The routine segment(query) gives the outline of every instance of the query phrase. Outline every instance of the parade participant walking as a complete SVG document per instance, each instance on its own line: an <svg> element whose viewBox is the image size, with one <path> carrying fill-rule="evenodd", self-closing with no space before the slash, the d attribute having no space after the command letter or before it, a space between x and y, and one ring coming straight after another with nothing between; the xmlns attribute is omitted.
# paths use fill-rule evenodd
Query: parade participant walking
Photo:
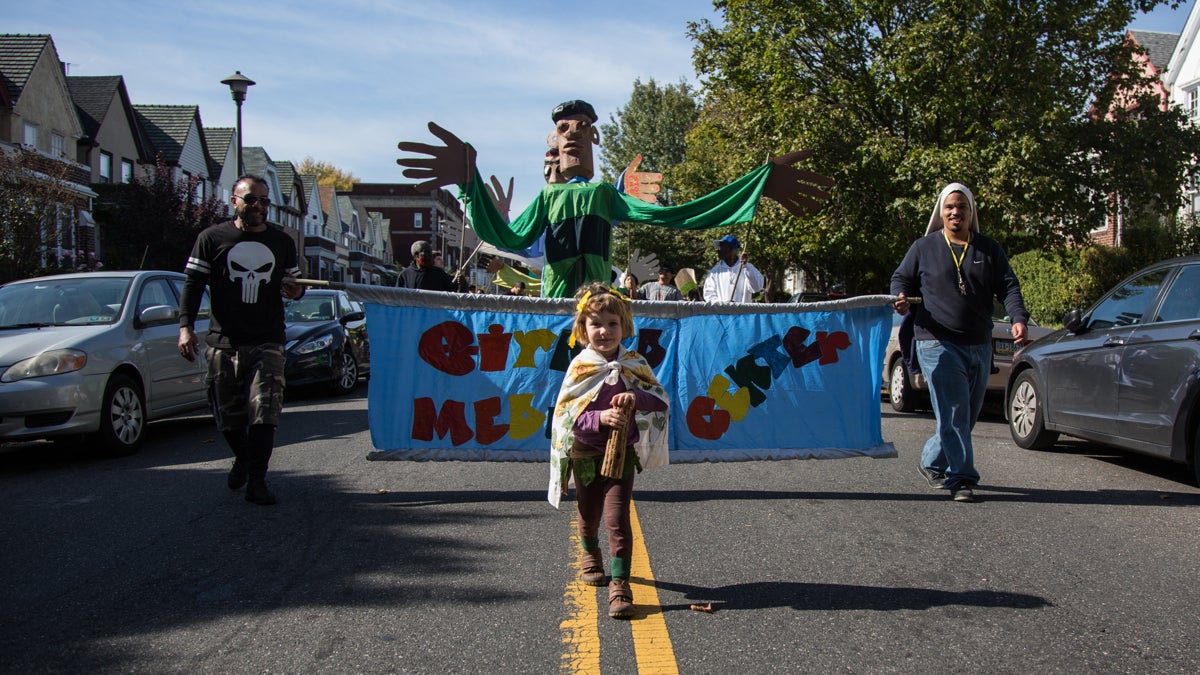
<svg viewBox="0 0 1200 675"><path fill-rule="evenodd" d="M683 297L680 291L673 283L675 274L674 270L670 265L662 264L658 272L658 280L646 283L638 290L637 297L647 300L664 301L682 301Z"/></svg>
<svg viewBox="0 0 1200 675"><path fill-rule="evenodd" d="M737 302L748 303L753 301L753 294L762 291L764 286L763 276L754 265L748 262L748 254L742 253L739 259L740 241L734 235L727 235L716 241L720 261L711 269L704 282L703 296L706 302Z"/></svg>
<svg viewBox="0 0 1200 675"><path fill-rule="evenodd" d="M433 250L429 242L421 239L411 245L410 250L412 257L412 263L402 271L397 282L398 287L423 290L451 292L460 292L459 286L442 267L436 264L436 260L441 254Z"/></svg>
<svg viewBox="0 0 1200 675"><path fill-rule="evenodd" d="M971 434L983 404L992 361L992 323L993 297L1001 302L1012 319L1012 332L1015 344L1026 343L1028 315L1018 281L1000 244L980 233L975 198L967 186L952 182L941 191L925 236L913 243L891 279L891 293L899 297L894 306L899 315L913 310L917 361L927 380L937 423L936 433L924 445L919 470L933 488L948 488L956 502L975 502L974 488L981 478L974 464ZM908 296L921 296L922 304L909 304Z"/></svg>
<svg viewBox="0 0 1200 675"><path fill-rule="evenodd" d="M612 618L630 618L633 613L633 599L629 581L632 551L631 504L635 471L668 464L666 440L668 397L644 358L620 343L634 332L630 301L602 283L593 283L580 289L570 343L582 342L587 346L570 364L559 393L553 416L549 501L557 508L570 476L575 481L580 543L580 579L588 585L603 586L605 576L598 535L602 516L608 536L611 575L608 612ZM610 452L624 452L624 461L605 458L607 444ZM624 442L612 447L609 434L624 434ZM632 411L649 412L637 420ZM603 471L620 477L605 477ZM605 469L615 464L616 472Z"/></svg>
<svg viewBox="0 0 1200 675"><path fill-rule="evenodd" d="M284 298L295 299L304 295L304 287L289 281L300 276L294 239L265 222L270 201L266 181L250 174L236 180L231 199L235 219L211 226L199 234L186 265L186 279L182 293L178 348L182 357L192 362L200 348L194 328L205 287L209 289L211 308L210 328L206 338L207 384L215 420L236 456L226 482L231 491L246 485L245 500L261 505L277 503L265 480L282 405L285 357Z"/></svg>

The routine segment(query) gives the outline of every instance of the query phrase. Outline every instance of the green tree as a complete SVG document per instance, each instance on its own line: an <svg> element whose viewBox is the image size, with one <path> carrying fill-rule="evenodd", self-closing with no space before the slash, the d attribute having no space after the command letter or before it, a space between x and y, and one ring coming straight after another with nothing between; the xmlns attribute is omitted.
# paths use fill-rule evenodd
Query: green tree
<svg viewBox="0 0 1200 675"><path fill-rule="evenodd" d="M361 181L350 172L343 170L325 161L319 161L310 156L304 159L296 168L298 175L316 175L318 185L327 186L332 186L339 190L350 190L354 184Z"/></svg>
<svg viewBox="0 0 1200 675"><path fill-rule="evenodd" d="M813 167L838 181L831 204L802 222L766 211L754 226L759 252L771 259L766 269L797 264L823 279L843 279L851 292L880 292L911 241L923 234L938 190L951 180L968 184L978 195L981 228L1007 246L1011 254L1085 240L1089 230L1103 222L1113 194L1136 207L1170 211L1177 205L1180 186L1200 158L1200 136L1176 109L1161 110L1150 95L1146 77L1137 69L1123 32L1135 12L1161 3L1150 0L1083 0L1067 3L1044 0L989 0L983 3L904 0L718 0L723 24L692 23L696 68L707 81L701 121L689 139L687 167L678 177L699 194L770 156L802 146L817 150ZM705 166L722 160L729 168Z"/></svg>
<svg viewBox="0 0 1200 675"><path fill-rule="evenodd" d="M601 125L600 169L603 180L613 182L637 155L643 156L638 171L664 173L658 203L666 204L679 203L672 189L672 170L685 159L686 134L697 118L698 106L690 85L684 81L663 86L652 79L645 83L636 79L628 102ZM622 266L632 250L655 253L660 261L671 263L677 267L692 266L700 260L694 253L697 235L633 223L623 223L614 232L614 263Z"/></svg>
<svg viewBox="0 0 1200 675"><path fill-rule="evenodd" d="M68 188L71 170L68 164L51 160L32 150L17 149L12 151L0 150L0 283L43 274L75 271L75 260L59 260L47 251L46 242L57 241L56 229L73 221L73 209L79 195Z"/></svg>
<svg viewBox="0 0 1200 675"><path fill-rule="evenodd" d="M175 179L171 168L159 162L148 176L136 178L129 184L93 185L99 196L95 201L94 214L101 242L100 248L106 266L117 269L160 269L182 271L197 235L208 226L228 218L225 204L211 195L202 199L197 197L197 178Z"/></svg>

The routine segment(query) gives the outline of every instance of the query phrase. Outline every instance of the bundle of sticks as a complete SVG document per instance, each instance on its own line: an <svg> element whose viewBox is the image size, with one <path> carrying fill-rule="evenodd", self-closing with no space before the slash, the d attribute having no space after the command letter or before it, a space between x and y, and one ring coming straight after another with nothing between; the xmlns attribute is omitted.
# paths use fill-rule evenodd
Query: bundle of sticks
<svg viewBox="0 0 1200 675"><path fill-rule="evenodd" d="M622 480L626 456L626 442L629 417L632 413L633 405L630 401L627 405L619 406L621 417L621 424L613 428L608 438L600 471L601 476L618 480Z"/></svg>

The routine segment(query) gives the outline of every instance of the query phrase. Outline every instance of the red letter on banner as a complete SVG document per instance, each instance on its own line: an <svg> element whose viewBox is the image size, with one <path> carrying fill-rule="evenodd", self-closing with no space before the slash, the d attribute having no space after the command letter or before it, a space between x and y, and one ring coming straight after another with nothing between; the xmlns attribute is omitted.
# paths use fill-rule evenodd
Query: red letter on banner
<svg viewBox="0 0 1200 675"><path fill-rule="evenodd" d="M433 399L428 397L414 399L414 412L412 438L416 440L432 441L435 429L439 438L444 438L449 433L453 445L458 446L470 440L473 435L465 420L465 406L463 402L448 400L444 404L440 415L437 411Z"/></svg>
<svg viewBox="0 0 1200 675"><path fill-rule="evenodd" d="M448 321L432 327L421 336L418 348L419 356L431 366L450 375L461 376L470 373L475 367L473 356L478 353L478 347L473 345L474 336L466 326L456 322Z"/></svg>
<svg viewBox="0 0 1200 675"><path fill-rule="evenodd" d="M686 420L689 431L696 437L708 440L717 440L727 431L730 425L730 416L728 412L715 408L715 402L711 397L695 397L687 409Z"/></svg>
<svg viewBox="0 0 1200 675"><path fill-rule="evenodd" d="M510 428L508 424L494 424L494 418L502 411L502 403L501 398L497 396L477 401L474 406L476 429L476 440L483 445L489 445L503 438Z"/></svg>

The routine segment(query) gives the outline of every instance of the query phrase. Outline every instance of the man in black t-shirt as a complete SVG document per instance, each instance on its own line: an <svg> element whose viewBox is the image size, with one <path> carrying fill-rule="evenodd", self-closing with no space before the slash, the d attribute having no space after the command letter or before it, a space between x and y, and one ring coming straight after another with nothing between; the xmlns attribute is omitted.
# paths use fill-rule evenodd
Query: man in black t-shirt
<svg viewBox="0 0 1200 675"><path fill-rule="evenodd" d="M200 350L194 327L205 287L209 288L211 307L210 329L206 338L209 399L219 428L234 452L235 458L226 485L233 491L246 485L245 500L264 506L277 503L265 480L282 405L285 357L284 298L293 299L303 296L304 287L291 281L299 276L295 243L291 237L265 222L270 201L267 184L259 177L247 175L236 180L231 201L236 218L205 229L197 238L185 269L187 276L182 295L178 347L182 358L192 361Z"/></svg>

